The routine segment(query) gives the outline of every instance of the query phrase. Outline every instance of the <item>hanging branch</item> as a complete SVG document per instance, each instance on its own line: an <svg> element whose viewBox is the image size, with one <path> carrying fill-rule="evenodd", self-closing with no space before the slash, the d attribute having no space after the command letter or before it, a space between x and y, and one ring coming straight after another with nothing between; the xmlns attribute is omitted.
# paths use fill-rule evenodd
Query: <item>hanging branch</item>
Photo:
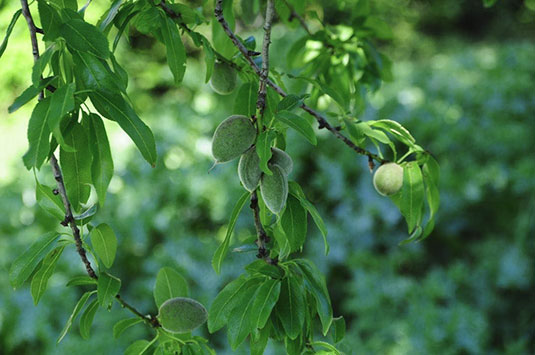
<svg viewBox="0 0 535 355"><path fill-rule="evenodd" d="M65 210L65 219L60 223L64 226L70 226L75 241L76 249L86 269L87 274L93 279L99 279L88 258L81 239L80 232L73 215L71 205L66 192L63 176L56 157L53 153L50 159L50 163L54 177L57 183L57 192L61 197ZM35 61L39 60L39 49L36 35L37 29L30 12L27 0L21 0L22 13L28 25L32 47L32 53ZM161 326L156 317L151 315L145 316L135 308L122 299L118 293L115 297L120 304L142 319L156 329ZM39 101L45 96L42 91L39 95Z"/></svg>

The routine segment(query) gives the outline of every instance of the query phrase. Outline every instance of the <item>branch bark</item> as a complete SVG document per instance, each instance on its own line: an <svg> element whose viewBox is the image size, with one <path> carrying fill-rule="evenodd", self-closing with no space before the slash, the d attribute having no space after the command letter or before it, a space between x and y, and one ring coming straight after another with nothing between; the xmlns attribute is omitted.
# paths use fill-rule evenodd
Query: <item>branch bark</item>
<svg viewBox="0 0 535 355"><path fill-rule="evenodd" d="M259 90L258 94L257 107L259 111L259 115L263 118L266 104L266 100L267 82L269 75L269 48L271 41L271 29L274 16L275 12L274 4L274 0L267 0L266 12L264 26L264 36L262 50L261 54L262 56L262 67L260 73Z"/></svg>
<svg viewBox="0 0 535 355"><path fill-rule="evenodd" d="M258 247L258 252L257 257L264 260L270 264L277 264L277 260L270 257L266 245L269 241L269 237L265 231L262 225L260 218L260 212L258 204L258 200L257 191L254 191L251 195L251 200L250 207L253 213L254 221L255 226L257 234L257 239L256 243Z"/></svg>
<svg viewBox="0 0 535 355"><path fill-rule="evenodd" d="M62 173L57 159L53 153L50 159L50 163L54 177L57 183L57 191L61 197L65 210L65 219L60 223L65 227L70 226L75 241L76 249L86 269L87 274L95 280L99 278L88 259L81 239L80 232L73 215L71 205L67 195ZM39 48L36 34L38 30L34 22L30 12L27 0L21 0L22 13L28 25L32 47L32 53L35 61L39 60ZM146 317L135 308L122 299L118 293L115 298L125 308L129 309L132 313L141 318L155 328L160 327L159 322L156 317L150 315ZM45 96L42 91L39 95L39 101Z"/></svg>
<svg viewBox="0 0 535 355"><path fill-rule="evenodd" d="M289 3L288 0L283 0L284 4L287 6L291 13L290 17L290 21L292 18L296 18L300 23L303 28L308 34L308 35L312 35L312 34L308 26L303 17L296 12L295 9L292 4Z"/></svg>

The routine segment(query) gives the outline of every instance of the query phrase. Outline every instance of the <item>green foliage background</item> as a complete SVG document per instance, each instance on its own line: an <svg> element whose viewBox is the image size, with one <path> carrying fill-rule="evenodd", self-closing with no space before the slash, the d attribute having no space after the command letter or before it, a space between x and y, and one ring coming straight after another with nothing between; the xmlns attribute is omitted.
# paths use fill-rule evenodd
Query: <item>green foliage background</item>
<svg viewBox="0 0 535 355"><path fill-rule="evenodd" d="M311 226L305 252L326 274L335 314L345 316L349 332L341 347L352 353L411 354L526 354L535 352L535 243L535 99L534 2L502 1L488 11L477 1L382 1L375 2L376 11L392 25L394 38L382 48L393 60L394 80L369 97L362 119L392 118L403 124L435 155L441 166L441 208L434 233L422 243L397 246L406 236L405 226L394 204L374 192L365 160L327 134L320 134L317 150L296 136L290 135L288 151L295 161L294 177L319 209L328 227L331 253L325 258L320 233ZM165 47L138 33L130 34L131 52L122 47L118 56L131 76L129 93L138 111L156 134L159 162L153 170L143 161L127 137L107 121L116 168L107 204L97 217L114 227L119 239L119 250L113 271L123 280L122 292L142 310L154 312L151 292L156 273L163 265L178 268L189 281L192 295L208 307L221 287L240 273L244 265L255 259L254 253L233 253L224 264L222 275L216 276L209 262L224 234L230 210L242 191L236 172L237 161L211 170L210 139L217 124L232 112L233 98L217 96L201 81L205 70L198 53L190 52L184 85L176 88L165 62ZM79 294L63 286L72 275L83 273L82 265L72 248L65 253L38 308L34 306L27 287L14 291L9 285L7 271L14 257L22 252L36 236L54 228L54 220L35 204L33 176L24 168L21 157L26 149L25 132L30 106L8 116L7 107L28 84L32 58L26 25L20 21L0 62L5 75L0 78L0 352L10 354L89 354L105 349L108 354L118 353L149 330L137 325L116 342L110 331L114 322L129 315L116 306L111 312L99 311L91 340L84 341L73 331L57 346L55 341ZM299 32L290 32L274 27L272 54L275 67ZM250 211L244 210L237 224L234 246L254 234ZM358 1L325 2L325 11L333 21ZM0 1L0 33L4 31L19 2ZM223 330L209 337L206 327L200 328L220 353L230 353ZM52 177L46 165L38 175L51 184ZM106 6L105 1L96 1L90 6ZM279 353L283 350L271 346L270 353ZM247 353L243 345L238 352Z"/></svg>

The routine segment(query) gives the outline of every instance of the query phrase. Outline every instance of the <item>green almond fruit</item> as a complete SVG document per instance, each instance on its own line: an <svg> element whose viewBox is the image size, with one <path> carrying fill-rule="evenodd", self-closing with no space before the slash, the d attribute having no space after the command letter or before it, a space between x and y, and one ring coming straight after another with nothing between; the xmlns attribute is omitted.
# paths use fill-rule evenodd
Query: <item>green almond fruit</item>
<svg viewBox="0 0 535 355"><path fill-rule="evenodd" d="M378 193L384 196L389 196L394 194L398 192L401 188L403 184L403 167L395 163L387 163L380 166L376 171L373 178L373 184Z"/></svg>
<svg viewBox="0 0 535 355"><path fill-rule="evenodd" d="M160 306L158 317L163 329L172 333L186 333L193 330L207 321L207 312L204 306L195 300L183 297L178 297L167 300Z"/></svg>
<svg viewBox="0 0 535 355"><path fill-rule="evenodd" d="M232 115L223 121L216 129L212 141L212 153L217 163L227 162L236 158L242 154L250 148L254 142L256 137L256 129L251 121L248 117L241 115Z"/></svg>
<svg viewBox="0 0 535 355"><path fill-rule="evenodd" d="M283 209L286 203L288 192L288 180L285 171L278 165L270 165L270 170L274 173L271 176L263 173L260 183L260 191L265 204L271 212L278 215Z"/></svg>
<svg viewBox="0 0 535 355"><path fill-rule="evenodd" d="M237 76L235 71L232 67L225 63L218 62L214 64L214 69L210 81L210 85L215 92L221 95L227 95L231 93L236 87L237 83Z"/></svg>
<svg viewBox="0 0 535 355"><path fill-rule="evenodd" d="M258 186L262 174L262 170L260 168L260 160L258 155L256 151L253 147L246 152L242 155L239 161L238 168L238 173L240 180L243 185L248 191L253 192Z"/></svg>
<svg viewBox="0 0 535 355"><path fill-rule="evenodd" d="M284 151L278 148L273 147L275 148L272 148L272 157L269 162L271 164L275 164L280 166L284 171L286 175L288 175L292 172L293 168L293 162L290 156Z"/></svg>

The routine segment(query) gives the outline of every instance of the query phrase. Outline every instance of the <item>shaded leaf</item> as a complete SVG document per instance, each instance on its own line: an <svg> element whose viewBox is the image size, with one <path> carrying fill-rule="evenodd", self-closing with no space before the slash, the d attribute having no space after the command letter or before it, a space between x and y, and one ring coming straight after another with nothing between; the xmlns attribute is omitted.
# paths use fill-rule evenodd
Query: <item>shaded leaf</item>
<svg viewBox="0 0 535 355"><path fill-rule="evenodd" d="M276 133L272 130L267 130L260 133L257 138L256 147L256 151L260 159L260 167L263 172L268 175L272 175L273 174L269 168L268 163L272 156L272 152L271 147L272 143L276 136Z"/></svg>
<svg viewBox="0 0 535 355"><path fill-rule="evenodd" d="M174 77L175 83L177 85L181 83L186 69L186 56L185 49L183 44L176 24L164 14L160 12L160 27L163 41L167 49L167 61L170 69Z"/></svg>
<svg viewBox="0 0 535 355"><path fill-rule="evenodd" d="M38 304L40 299L46 290L49 278L51 277L55 269L57 262L63 251L64 247L65 246L61 246L54 249L46 255L41 266L32 278L31 287L30 289L35 306Z"/></svg>
<svg viewBox="0 0 535 355"><path fill-rule="evenodd" d="M253 326L261 329L265 327L273 309L279 298L281 286L281 281L279 280L268 279L262 283L255 296L252 307L252 317L251 321Z"/></svg>
<svg viewBox="0 0 535 355"><path fill-rule="evenodd" d="M275 310L287 336L291 339L296 339L302 331L305 317L306 308L303 285L302 281L296 277L292 276L288 276L281 281L281 288L278 302L277 302Z"/></svg>
<svg viewBox="0 0 535 355"><path fill-rule="evenodd" d="M108 224L102 223L92 230L90 234L91 236L91 242L94 250L98 256L102 261L106 268L110 268L113 264L115 258L117 247L117 239L115 234L113 230Z"/></svg>
<svg viewBox="0 0 535 355"><path fill-rule="evenodd" d="M125 330L134 325L141 323L143 320L137 317L133 318L130 318L121 320L116 323L113 328L113 336L114 338L118 338Z"/></svg>
<svg viewBox="0 0 535 355"><path fill-rule="evenodd" d="M51 96L50 109L50 114L47 122L50 130L56 140L65 151L74 152L75 148L67 143L64 138L60 127L61 119L68 113L74 109L74 85L73 83L59 87Z"/></svg>
<svg viewBox="0 0 535 355"><path fill-rule="evenodd" d="M285 210L281 218L281 225L284 230L292 251L300 250L305 241L307 229L307 212L298 199L291 195L287 199Z"/></svg>
<svg viewBox="0 0 535 355"><path fill-rule="evenodd" d="M60 343L62 339L63 339L70 329L74 320L75 320L77 316L84 306L91 295L98 291L89 291L85 293L84 293L79 300L75 306L64 327L56 343Z"/></svg>
<svg viewBox="0 0 535 355"><path fill-rule="evenodd" d="M294 129L295 130L308 140L311 144L316 145L317 143L317 139L313 129L309 122L304 118L288 111L280 111L275 115L276 119Z"/></svg>
<svg viewBox="0 0 535 355"><path fill-rule="evenodd" d="M422 216L422 209L424 201L424 190L423 177L420 168L416 162L409 162L404 167L403 185L401 191L400 210L407 222L409 233L412 233L416 227L420 224Z"/></svg>
<svg viewBox="0 0 535 355"><path fill-rule="evenodd" d="M87 307L82 315L80 319L80 333L83 339L89 339L90 333L91 328L95 314L98 308L98 300L96 299L87 306Z"/></svg>
<svg viewBox="0 0 535 355"><path fill-rule="evenodd" d="M250 117L256 113L256 105L258 94L258 82L250 82L244 84L239 88L234 104L234 114L241 114Z"/></svg>
<svg viewBox="0 0 535 355"><path fill-rule="evenodd" d="M159 270L157 276L153 291L155 302L158 308L167 300L176 297L189 297L189 286L183 276L175 270L169 267L164 267Z"/></svg>

